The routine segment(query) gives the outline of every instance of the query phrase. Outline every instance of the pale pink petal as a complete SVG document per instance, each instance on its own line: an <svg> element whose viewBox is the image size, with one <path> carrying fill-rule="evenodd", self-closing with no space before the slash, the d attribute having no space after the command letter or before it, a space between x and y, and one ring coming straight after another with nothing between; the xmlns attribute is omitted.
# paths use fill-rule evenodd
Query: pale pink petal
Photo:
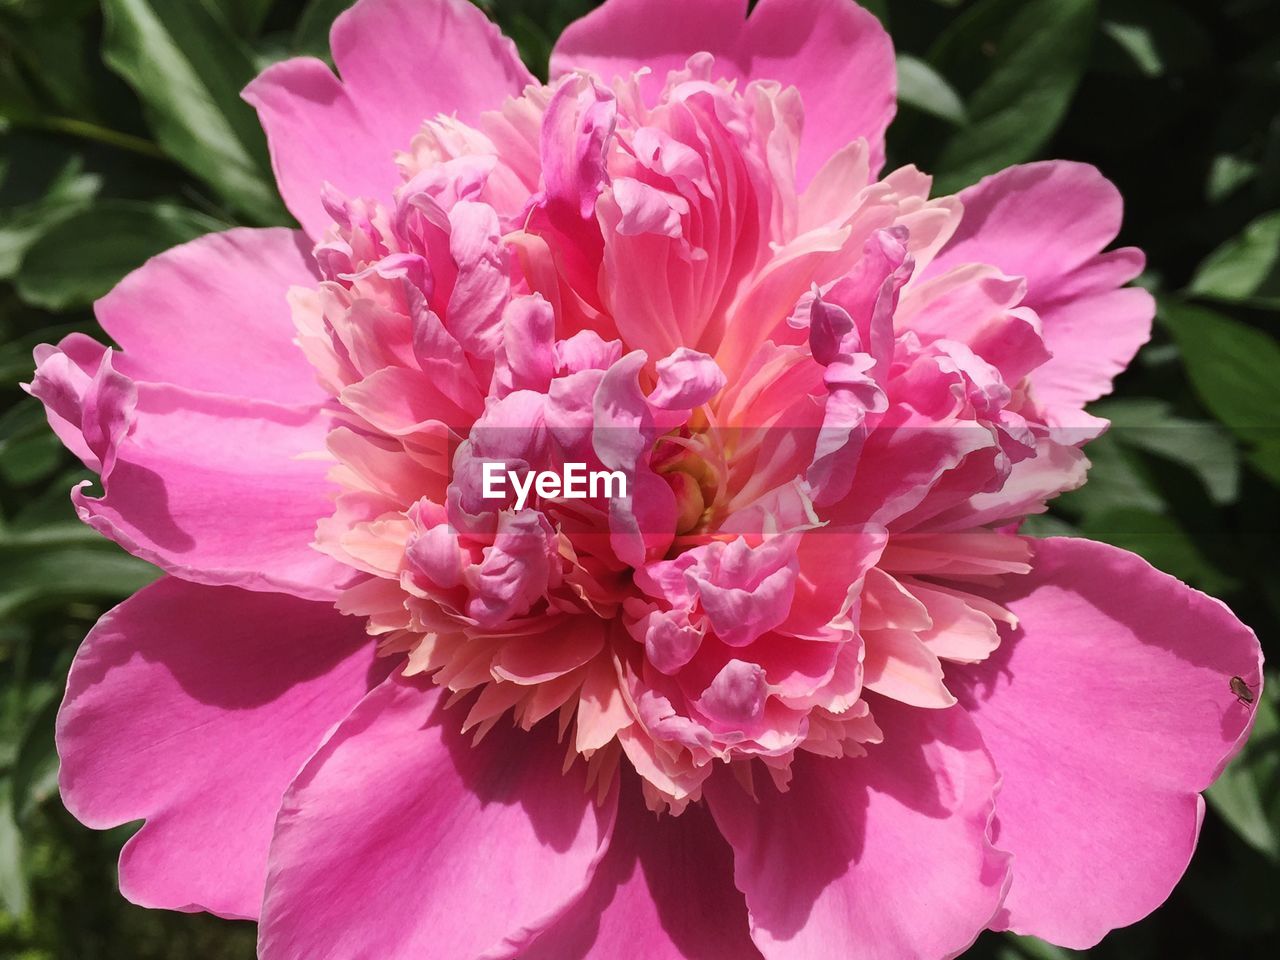
<svg viewBox="0 0 1280 960"><path fill-rule="evenodd" d="M333 957L395 958L439 955L443 945L456 957L513 957L580 898L608 844L616 809L616 788L600 806L587 788L581 762L562 775L564 748L556 742L554 725L544 724L529 733L500 724L476 747L457 730L464 714L444 710L440 689L425 681L392 677L368 695L307 763L285 797L277 826L260 937L263 960Z"/></svg>
<svg viewBox="0 0 1280 960"><path fill-rule="evenodd" d="M749 938L747 913L742 896L733 886L731 852L703 805L692 805L679 817L655 814L644 807L638 780L627 778L619 805L618 820L607 856L601 864L586 895L559 922L544 932L520 960L617 960L623 956L653 960L758 960L760 955Z"/></svg>
<svg viewBox="0 0 1280 960"><path fill-rule="evenodd" d="M870 690L903 703L922 708L946 708L956 703L944 682L942 667L937 654L914 633L906 630L884 629L865 632L864 685Z"/></svg>
<svg viewBox="0 0 1280 960"><path fill-rule="evenodd" d="M319 59L299 58L269 66L244 92L245 99L256 107L269 139L276 177L287 205L314 240L319 238L330 221L321 204L321 188L328 181L346 195L387 199L401 180L394 161L397 152L405 150L424 122L438 114L455 115L464 122L474 122L483 111L499 109L507 97L517 96L533 79L520 61L513 44L472 4L462 0L362 0L336 20L330 38L341 81Z"/></svg>
<svg viewBox="0 0 1280 960"><path fill-rule="evenodd" d="M585 617L575 617L570 619L548 620L545 630L532 635L520 637L504 645L494 659L490 669L496 677L519 684L539 684L562 676L591 662L602 649L606 633L599 619Z"/></svg>
<svg viewBox="0 0 1280 960"><path fill-rule="evenodd" d="M165 577L110 612L93 628L74 661L57 727L61 793L69 810L86 825L100 830L143 818L148 822L124 847L119 879L124 896L143 906L190 911L207 910L226 917L257 918L266 878L268 849L281 796L297 771L331 727L367 693L374 653L360 620L340 616L330 606L281 595L196 585Z"/></svg>
<svg viewBox="0 0 1280 960"><path fill-rule="evenodd" d="M653 72L641 82L646 96L653 97L661 90L669 71L683 69L689 57L704 50L717 57L716 74L739 80L773 80L798 88L806 116L798 173L803 185L839 150L861 136L871 145L872 167L878 170L884 159L884 132L895 112L896 72L892 43L875 16L850 0L762 0L747 20L745 0L610 0L599 9L567 27L552 53L551 68L554 77L579 68L593 70L607 80L648 66Z"/></svg>
<svg viewBox="0 0 1280 960"><path fill-rule="evenodd" d="M442 388L440 379L411 368L390 366L378 370L362 380L343 389L340 398L344 406L363 417L369 424L391 436L410 436L427 431L430 425L443 424L461 432L474 420L474 415L455 404Z"/></svg>
<svg viewBox="0 0 1280 960"><path fill-rule="evenodd" d="M824 637L830 623L847 612L862 580L878 559L886 541L885 533L878 528L850 529L831 525L810 533L800 541L797 553L799 571L791 610L783 626L786 633L802 637Z"/></svg>
<svg viewBox="0 0 1280 960"><path fill-rule="evenodd" d="M1013 854L1013 881L1005 907L993 925L1080 949L1097 943L1109 930L1135 922L1162 903L1182 874L1194 848L1203 811L1199 793L1213 781L1247 736L1254 714L1230 688L1236 675L1257 691L1262 678L1258 640L1222 603L1195 591L1124 551L1082 539L1038 540L1033 573L1011 579L997 599L1019 617L1020 627L985 663L956 672L951 684L977 723L1004 779L997 805L997 845Z"/></svg>
<svg viewBox="0 0 1280 960"><path fill-rule="evenodd" d="M318 282L306 237L298 231L239 229L206 236L162 253L124 279L94 307L103 328L125 352L116 361L116 369L135 380L174 384L185 388L289 404L312 404L324 399L316 373L294 341L296 333L286 295L292 285L312 287Z"/></svg>
<svg viewBox="0 0 1280 960"><path fill-rule="evenodd" d="M955 956L973 942L999 906L1008 871L1007 859L987 842L998 776L972 723L961 710L921 711L877 700L872 712L884 732L884 743L869 747L867 756L838 759L798 756L790 791L780 794L769 783L757 784L758 802L731 779L709 782L707 792L715 820L735 851L735 883L746 895L755 943L769 960L829 960L835 956L869 960Z"/></svg>
<svg viewBox="0 0 1280 960"><path fill-rule="evenodd" d="M1142 289L1117 290L1141 271L1145 260L1140 252L1130 248L1101 253L1115 238L1121 225L1122 203L1118 190L1091 165L1062 161L1049 161L1013 167L985 179L960 194L965 213L957 231L926 273L934 277L961 263L989 263L1010 276L1024 276L1029 283L1025 303L1040 315L1045 343L1053 357L1031 377L1040 398L1076 408L1111 391L1111 381L1149 338L1155 301Z"/></svg>

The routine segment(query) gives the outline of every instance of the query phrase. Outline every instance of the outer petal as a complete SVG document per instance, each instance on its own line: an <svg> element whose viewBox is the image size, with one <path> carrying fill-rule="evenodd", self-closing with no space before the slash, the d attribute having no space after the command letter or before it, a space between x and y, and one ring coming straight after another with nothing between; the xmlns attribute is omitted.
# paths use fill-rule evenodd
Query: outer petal
<svg viewBox="0 0 1280 960"><path fill-rule="evenodd" d="M873 170L878 170L884 159L884 133L895 112L896 70L891 40L873 15L850 0L761 0L747 21L745 0L610 0L599 9L571 25L563 33L551 58L553 77L578 68L592 69L606 79L649 67L654 71L642 84L649 97L661 89L670 70L683 68L691 54L706 50L716 56L719 70L732 79L775 80L798 88L804 104L806 120L799 165L799 182L804 185L835 152L861 136L871 145Z"/></svg>
<svg viewBox="0 0 1280 960"><path fill-rule="evenodd" d="M368 695L305 766L286 796L277 826L260 937L263 960L383 960L402 957L512 958L581 896L606 848L616 809L616 788L599 807L587 791L582 763L562 775L564 750L546 724L529 733L502 727L475 747L458 732L464 714L445 711L439 689L426 682L393 676Z"/></svg>
<svg viewBox="0 0 1280 960"><path fill-rule="evenodd" d="M1118 289L1140 272L1145 261L1140 251L1131 248L1101 253L1115 238L1121 225L1122 203L1118 190L1092 166L1064 161L1050 161L1013 167L985 179L960 194L965 213L957 231L926 272L928 278L964 263L990 263L1009 275L1027 277L1028 291L1024 302L1042 317L1044 341L1054 357L1031 375L1039 398L1079 409L1086 403L1110 392L1112 379L1127 366L1139 347L1149 339L1155 302L1141 289Z"/></svg>
<svg viewBox="0 0 1280 960"><path fill-rule="evenodd" d="M639 784L633 777L624 781L618 821L607 857L601 864L586 895L559 922L542 933L520 960L615 960L620 957L635 957L647 960L749 960L761 956L748 937L748 919L743 898L733 886L731 852L702 804L692 804L678 817L656 815L645 808Z"/></svg>
<svg viewBox="0 0 1280 960"><path fill-rule="evenodd" d="M407 148L424 121L438 114L454 114L469 123L483 111L500 107L506 97L518 95L534 79L521 63L513 44L472 4L462 0L362 0L335 21L330 40L341 81L319 59L299 58L272 65L245 89L244 96L257 109L269 139L275 172L284 200L312 238L319 238L330 221L321 204L321 187L327 180L345 194L386 199L401 180L393 158Z"/></svg>
<svg viewBox="0 0 1280 960"><path fill-rule="evenodd" d="M318 520L334 512L327 474L331 463L323 451L331 419L321 407L291 407L190 391L162 384L135 383L113 368L117 355L82 335L71 335L57 347L41 346L36 352L38 367L29 390L45 403L51 424L70 449L100 474L104 494L99 498L86 494L87 481L71 493L81 519L138 556L190 581L288 593L308 599L332 599L350 571L311 547Z"/></svg>
<svg viewBox="0 0 1280 960"><path fill-rule="evenodd" d="M955 956L970 945L998 909L1008 872L1007 857L992 848L987 837L998 776L975 728L962 710L924 711L877 699L873 712L885 738L864 757L838 759L799 757L790 791L784 795L765 785L756 803L733 781L712 780L707 793L715 819L735 851L735 881L746 895L755 943L769 960L820 960L848 956L865 960Z"/></svg>
<svg viewBox="0 0 1280 960"><path fill-rule="evenodd" d="M69 810L88 826L101 829L144 818L148 821L126 846L121 857L120 889L129 900L144 906L188 911L207 910L226 917L257 918L266 877L268 847L282 794L301 765L337 721L368 691L374 652L359 620L342 617L328 606L281 595L196 585L165 577L105 615L88 636L73 665L57 727L61 793Z"/></svg>
<svg viewBox="0 0 1280 960"><path fill-rule="evenodd" d="M1004 778L998 802L998 845L1014 854L1014 875L1006 906L993 925L1080 949L1097 943L1108 930L1137 921L1163 902L1183 872L1195 845L1203 807L1200 796L1247 737L1253 714L1230 690L1231 677L1240 676L1256 690L1261 681L1261 652L1256 638L1223 604L1189 588L1125 551L1081 539L1038 540L1033 573L1010 579L1007 593L999 598L1020 620L1020 628L984 663L959 671L948 681L970 711Z"/></svg>
<svg viewBox="0 0 1280 960"><path fill-rule="evenodd" d="M82 486L71 494L80 518L136 555L186 579L213 584L228 584L254 590L281 591L309 599L331 599L351 572L312 547L317 521L333 512L327 473L331 463L316 454L322 450L330 419L314 409L287 408L207 397L167 387L141 383L134 429L117 445L113 469L103 474L103 497L91 497Z"/></svg>
<svg viewBox="0 0 1280 960"><path fill-rule="evenodd" d="M208 235L165 252L128 276L94 307L103 328L124 350L115 367L135 380L175 384L190 389L290 404L312 404L324 399L313 369L294 342L295 330L286 294L293 285L313 286L318 282L306 237L299 232L281 229L239 229Z"/></svg>

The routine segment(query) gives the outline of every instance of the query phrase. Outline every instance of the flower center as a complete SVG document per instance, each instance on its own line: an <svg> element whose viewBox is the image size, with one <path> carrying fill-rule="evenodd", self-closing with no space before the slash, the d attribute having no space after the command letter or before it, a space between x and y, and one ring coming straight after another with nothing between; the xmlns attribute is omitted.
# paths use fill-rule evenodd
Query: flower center
<svg viewBox="0 0 1280 960"><path fill-rule="evenodd" d="M717 508L722 505L722 496L727 472L722 451L715 448L706 429L683 427L658 439L655 445L651 462L653 469L666 480L676 497L677 509L676 534L681 535L702 532L710 528L717 519Z"/></svg>

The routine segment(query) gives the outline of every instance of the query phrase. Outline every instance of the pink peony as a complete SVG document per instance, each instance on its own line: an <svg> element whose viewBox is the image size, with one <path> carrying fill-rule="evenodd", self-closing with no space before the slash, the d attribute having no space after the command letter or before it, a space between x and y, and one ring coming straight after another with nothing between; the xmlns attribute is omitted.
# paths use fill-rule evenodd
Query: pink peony
<svg viewBox="0 0 1280 960"><path fill-rule="evenodd" d="M1261 684L1260 646L1226 608L1120 550L1083 540L1021 538L1017 523L1084 479L1083 444L1107 426L1083 412L1149 337L1152 298L1127 283L1144 262L1133 248L1102 252L1119 230L1121 198L1092 167L1054 161L1013 168L953 197L930 198L930 178L910 166L882 176L883 134L894 112L894 53L875 17L843 0L720 0L613 0L566 31L541 86L482 14L463 0L362 0L333 27L338 78L317 59L275 64L245 91L267 129L281 191L304 231L236 229L159 255L97 304L116 351L79 334L39 350L32 385L60 438L101 476L101 493L72 492L81 519L169 575L104 616L79 651L57 728L68 808L92 828L147 820L121 855L121 890L136 904L258 920L266 960L950 957L989 927L1083 948L1162 903L1192 855L1207 787L1247 736L1252 714L1231 683ZM487 463L521 480L575 465L628 480L627 495L486 497Z"/></svg>

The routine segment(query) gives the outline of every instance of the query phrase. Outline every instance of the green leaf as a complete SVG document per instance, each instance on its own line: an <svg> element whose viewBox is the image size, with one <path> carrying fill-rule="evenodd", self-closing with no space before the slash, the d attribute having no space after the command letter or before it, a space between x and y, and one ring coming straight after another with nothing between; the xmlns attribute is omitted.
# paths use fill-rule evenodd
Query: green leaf
<svg viewBox="0 0 1280 960"><path fill-rule="evenodd" d="M1280 864L1280 801L1277 797L1277 775L1280 771L1280 713L1277 709L1277 696L1267 684L1252 707L1255 713L1254 729L1243 750L1206 793L1209 804L1244 842L1275 862Z"/></svg>
<svg viewBox="0 0 1280 960"><path fill-rule="evenodd" d="M75 332L90 332L92 328L88 322L82 322L42 328L24 336L10 340L0 345L0 382L10 383L28 381L34 369L33 349L41 343L56 343L65 336ZM10 435L0 426L0 443ZM11 409L0 421L0 425L15 411ZM43 415L39 419L43 423Z"/></svg>
<svg viewBox="0 0 1280 960"><path fill-rule="evenodd" d="M1150 32L1145 26L1107 21L1101 27L1103 34L1115 42L1129 57L1140 74L1152 78L1162 76L1165 71L1165 65L1155 44Z"/></svg>
<svg viewBox="0 0 1280 960"><path fill-rule="evenodd" d="M1046 513L1028 516L1019 528L1019 533L1023 535L1037 538L1060 537L1080 537L1080 531L1073 525L1055 515Z"/></svg>
<svg viewBox="0 0 1280 960"><path fill-rule="evenodd" d="M1237 588L1238 584L1220 571L1202 555L1195 540L1172 518L1156 511L1132 507L1121 507L1095 513L1086 517L1080 528L1083 537L1112 544L1140 555L1154 566L1211 594L1222 594Z"/></svg>
<svg viewBox="0 0 1280 960"><path fill-rule="evenodd" d="M1188 289L1192 295L1230 302L1239 302L1262 307L1280 307L1280 211L1273 211L1252 221L1241 234L1219 247L1200 265Z"/></svg>
<svg viewBox="0 0 1280 960"><path fill-rule="evenodd" d="M293 46L297 53L316 57L330 62L329 31L337 16L352 5L355 0L310 0L296 26L293 38Z"/></svg>
<svg viewBox="0 0 1280 960"><path fill-rule="evenodd" d="M39 489L29 491L6 525L0 525L0 550L76 545L102 546L102 536L78 519L68 493L73 487L86 481L93 482L96 475L79 465L59 475ZM41 412L42 405L33 399L29 403ZM48 431L47 421L41 429Z"/></svg>
<svg viewBox="0 0 1280 960"><path fill-rule="evenodd" d="M1108 435L1127 447L1145 451L1186 467L1200 479L1213 502L1219 504L1231 504L1237 499L1240 481L1240 454L1234 439L1216 423L1186 419L1176 415L1170 403L1156 398L1109 399L1090 406L1090 412L1113 422Z"/></svg>
<svg viewBox="0 0 1280 960"><path fill-rule="evenodd" d="M1100 32L1104 39L1091 66L1100 72L1134 75L1152 79L1183 72L1201 65L1212 58L1213 43L1210 35L1199 21L1181 8L1164 0L1109 0L1103 5Z"/></svg>
<svg viewBox="0 0 1280 960"><path fill-rule="evenodd" d="M121 278L156 254L208 232L223 229L226 225L189 209L171 204L107 200L63 219L50 228L27 250L16 282L19 293L27 302L53 311L86 305L109 291Z"/></svg>
<svg viewBox="0 0 1280 960"><path fill-rule="evenodd" d="M159 572L154 567L123 552L113 545L102 541L93 546L34 548L23 541L1 538L0 543L0 619L28 608L44 608L75 600L119 601L156 579Z"/></svg>
<svg viewBox="0 0 1280 960"><path fill-rule="evenodd" d="M230 28L242 37L254 37L259 32L275 0L205 0L206 4L219 15Z"/></svg>
<svg viewBox="0 0 1280 960"><path fill-rule="evenodd" d="M1251 453L1248 458L1249 464L1257 471L1269 480L1274 486L1280 486L1280 440L1263 440Z"/></svg>
<svg viewBox="0 0 1280 960"><path fill-rule="evenodd" d="M88 206L101 187L101 176L83 173L83 162L76 156L68 161L43 198L39 201L8 210L0 222L0 279L8 280L14 276L27 249L51 225Z"/></svg>
<svg viewBox="0 0 1280 960"><path fill-rule="evenodd" d="M860 5L872 13L887 27L889 23L889 19L888 0L859 0Z"/></svg>
<svg viewBox="0 0 1280 960"><path fill-rule="evenodd" d="M12 48L14 56L21 61L46 107L80 116L91 116L96 113L95 101L98 93L92 71L96 66L96 58L85 55L94 48L90 22L71 14L24 21L8 20L0 26L0 35ZM57 64L57 69L50 69L50 64Z"/></svg>
<svg viewBox="0 0 1280 960"><path fill-rule="evenodd" d="M29 718L21 739L11 772L12 810L15 819L20 825L28 818L33 809L57 793L58 759L55 744L55 724L60 698L51 691L43 704Z"/></svg>
<svg viewBox="0 0 1280 960"><path fill-rule="evenodd" d="M1158 316L1174 337L1181 351L1187 371L1197 395L1220 422L1243 438L1251 441L1275 436L1276 413L1280 408L1280 345L1268 334L1207 308L1170 299L1160 299Z"/></svg>
<svg viewBox="0 0 1280 960"><path fill-rule="evenodd" d="M968 100L969 124L950 138L936 165L936 193L952 193L993 172L1033 157L1054 133L1067 110L1087 63L1097 11L1096 0L1033 0L1010 9L1009 0L985 0L952 26L959 36L943 37L938 48L993 45L988 74ZM992 39L993 23L1002 25L997 39ZM945 53L930 58L936 67Z"/></svg>
<svg viewBox="0 0 1280 960"><path fill-rule="evenodd" d="M522 60L534 75L543 77L547 75L551 51L555 41L543 27L522 12L516 10L503 13L500 25L503 33L515 43Z"/></svg>
<svg viewBox="0 0 1280 960"><path fill-rule="evenodd" d="M1214 157L1206 182L1205 196L1212 203L1218 203L1226 199L1257 176L1259 166L1257 162L1231 153L1223 153Z"/></svg>
<svg viewBox="0 0 1280 960"><path fill-rule="evenodd" d="M27 879L23 866L23 838L12 815L9 780L0 778L0 907L11 916L18 917L24 915L27 911L29 895Z"/></svg>
<svg viewBox="0 0 1280 960"><path fill-rule="evenodd" d="M256 224L288 223L270 175L265 140L254 112L240 97L240 91L256 74L251 54L225 23L198 0L102 0L107 23L103 54L108 64L132 86L145 105L154 134L165 152L216 189L224 198Z"/></svg>
<svg viewBox="0 0 1280 960"><path fill-rule="evenodd" d="M50 19L56 18L66 20L77 19L86 15L96 6L96 0L0 0L0 11L19 19L27 20Z"/></svg>
<svg viewBox="0 0 1280 960"><path fill-rule="evenodd" d="M1069 960L1087 955L1080 952L1061 948L1034 937L1005 934L1006 946L999 954L1000 960Z"/></svg>
<svg viewBox="0 0 1280 960"><path fill-rule="evenodd" d="M0 445L0 475L7 483L18 487L30 485L50 476L62 466L63 452L60 441L48 430L37 434Z"/></svg>
<svg viewBox="0 0 1280 960"><path fill-rule="evenodd" d="M1092 464L1087 481L1081 488L1065 493L1053 502L1056 508L1074 517L1085 517L1099 515L1119 508L1134 508L1157 513L1165 509L1165 503L1155 490L1141 457L1108 432L1088 445L1087 454Z"/></svg>
<svg viewBox="0 0 1280 960"><path fill-rule="evenodd" d="M922 111L941 118L958 126L964 125L968 120L964 105L959 96L942 75L926 62L909 54L901 53L897 55L898 87L899 101Z"/></svg>

